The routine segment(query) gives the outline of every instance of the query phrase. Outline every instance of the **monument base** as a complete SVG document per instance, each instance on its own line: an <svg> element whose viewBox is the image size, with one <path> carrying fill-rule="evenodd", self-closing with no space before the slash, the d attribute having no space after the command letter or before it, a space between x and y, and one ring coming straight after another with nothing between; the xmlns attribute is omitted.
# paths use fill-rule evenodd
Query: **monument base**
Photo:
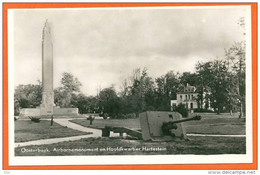
<svg viewBox="0 0 260 175"><path fill-rule="evenodd" d="M20 109L20 111L19 118L31 116L34 117L38 116L38 118L41 114L41 112L40 108L22 108L24 109Z"/></svg>
<svg viewBox="0 0 260 175"><path fill-rule="evenodd" d="M54 92L52 91L44 91L42 94L42 103L40 105L40 112L41 116L46 116L53 115L54 113L55 104L54 103Z"/></svg>
<svg viewBox="0 0 260 175"><path fill-rule="evenodd" d="M42 109L40 108L26 108L20 109L19 119L20 118L28 118L28 116L35 117L45 118L49 117L48 118L52 115L55 117L55 116L59 118L77 117L78 115L78 108L61 108L54 106L53 109L53 114L44 114L42 113Z"/></svg>
<svg viewBox="0 0 260 175"><path fill-rule="evenodd" d="M52 115L56 116L71 115L78 115L78 108L64 108L54 107L53 113L55 113Z"/></svg>

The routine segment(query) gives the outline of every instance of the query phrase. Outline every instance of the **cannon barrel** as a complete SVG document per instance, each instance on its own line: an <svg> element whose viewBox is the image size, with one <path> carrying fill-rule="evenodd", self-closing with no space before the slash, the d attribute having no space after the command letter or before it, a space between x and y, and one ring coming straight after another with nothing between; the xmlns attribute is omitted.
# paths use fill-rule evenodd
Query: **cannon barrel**
<svg viewBox="0 0 260 175"><path fill-rule="evenodd" d="M170 130L174 129L175 130L179 127L175 124L179 123L193 120L200 120L201 118L201 116L197 115L197 116L190 118L173 121L165 122L164 121L161 127L162 131L164 135L168 135L175 136L175 134Z"/></svg>
<svg viewBox="0 0 260 175"><path fill-rule="evenodd" d="M191 117L191 118L184 119L173 121L171 121L172 125L174 123L179 123L188 121L197 120L201 120L201 116L197 115L195 117Z"/></svg>

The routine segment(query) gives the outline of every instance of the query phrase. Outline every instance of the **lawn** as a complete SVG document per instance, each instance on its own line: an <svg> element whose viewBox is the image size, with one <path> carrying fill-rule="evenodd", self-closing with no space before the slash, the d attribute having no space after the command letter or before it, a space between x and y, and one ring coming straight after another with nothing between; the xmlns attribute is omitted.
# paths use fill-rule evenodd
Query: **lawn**
<svg viewBox="0 0 260 175"><path fill-rule="evenodd" d="M78 119L70 120L70 122L78 124L82 126L90 127L95 128L100 128L100 129L105 127L106 126L118 126L122 127L135 128L140 129L140 123L138 118L134 119L104 119L106 120L100 119L94 120L92 125L90 125L90 121L86 119Z"/></svg>
<svg viewBox="0 0 260 175"><path fill-rule="evenodd" d="M183 125L185 128L187 133L208 134L214 134L235 135L244 135L245 133L245 121L244 119L234 118L225 118L225 115L221 115L212 114L208 115L202 115L202 119L199 121L191 121L183 123ZM79 119L71 120L71 122L84 126L88 127L99 128L104 128L105 126L109 126L126 127L131 128L140 129L140 122L138 118L134 119L116 119L98 120L94 120L92 125L91 126L89 121L85 119Z"/></svg>
<svg viewBox="0 0 260 175"><path fill-rule="evenodd" d="M64 127L54 122L52 127L51 125L50 127L50 121L44 120L43 120L39 123L35 123L30 120L19 120L15 121L15 142L23 142L35 140L52 138L56 138L72 136L85 135L90 133L79 131Z"/></svg>
<svg viewBox="0 0 260 175"><path fill-rule="evenodd" d="M91 138L83 139L76 141L71 141L58 143L49 145L35 146L20 147L15 149L15 156L61 156L80 155L78 156L87 155L167 155L186 154L205 155L228 154L246 154L246 138L236 138L214 137L189 137L189 140L177 140L169 142L145 142L141 140L136 140L129 138L100 138ZM149 150L149 148L158 148L158 146L162 150ZM37 150L49 150L46 152L42 152ZM25 152L25 150L31 150L31 152ZM114 148L118 148L116 152ZM143 149L146 147L147 149Z"/></svg>
<svg viewBox="0 0 260 175"><path fill-rule="evenodd" d="M201 137L189 136L187 140L176 139L172 141L165 142L165 141L146 142L142 140L137 140L129 136L123 138L122 137L110 138L105 137L89 138L73 141L62 142L48 145L19 147L15 149L15 156L58 156L81 155L143 155L188 154L203 155L226 154L246 154L246 137ZM184 123L187 133L214 134L241 135L245 135L245 120L232 117L228 115L221 115L207 114L202 116L202 120L198 121L192 121ZM49 121L43 121L39 124L28 121L16 121L16 142L31 139L62 137L75 135L86 134L81 132L65 128L55 123L55 125L51 127ZM139 129L140 125L139 119L118 119L94 120L93 125L86 119L77 119L70 121L72 122L84 126L96 128L102 128L106 126L118 126ZM156 148L160 147L161 151L155 150L145 150L144 147L151 148ZM110 148L116 148L120 148L120 150L115 151L111 151ZM45 152L40 151L45 149Z"/></svg>

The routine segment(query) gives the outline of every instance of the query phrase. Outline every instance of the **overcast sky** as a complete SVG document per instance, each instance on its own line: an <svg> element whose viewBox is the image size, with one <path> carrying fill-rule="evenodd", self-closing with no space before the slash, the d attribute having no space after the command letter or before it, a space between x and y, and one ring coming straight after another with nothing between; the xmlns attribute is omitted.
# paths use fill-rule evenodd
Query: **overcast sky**
<svg viewBox="0 0 260 175"><path fill-rule="evenodd" d="M14 75L15 87L19 84L36 84L38 80L42 80L41 73L41 51L42 31L46 18L50 22L53 42L54 76L54 87L59 87L62 72L69 72L78 78L83 85L81 89L87 95L96 95L98 87L104 88L114 84L118 90L122 84L123 79L128 77L135 68L141 67L146 67L150 76L154 78L161 76L171 70L178 72L189 71L194 71L196 61L206 61L218 57L222 58L224 55L224 48L229 48L234 42L243 40L243 30L237 23L240 17L245 17L245 9L240 7L231 8L186 8L146 9L140 8L92 9L24 10L15 10L13 15L14 61L15 70Z"/></svg>

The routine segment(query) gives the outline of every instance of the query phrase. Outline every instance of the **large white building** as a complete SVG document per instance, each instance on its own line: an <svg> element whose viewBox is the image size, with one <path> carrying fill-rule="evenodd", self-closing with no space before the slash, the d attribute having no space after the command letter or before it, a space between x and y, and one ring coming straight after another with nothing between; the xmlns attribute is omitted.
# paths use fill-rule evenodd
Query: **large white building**
<svg viewBox="0 0 260 175"><path fill-rule="evenodd" d="M182 92L178 92L177 95L177 99L175 100L171 100L171 110L172 110L177 106L180 104L184 104L186 108L192 111L198 108L198 104L197 99L198 93L196 92L196 88L194 86L190 86L188 83L187 85Z"/></svg>

